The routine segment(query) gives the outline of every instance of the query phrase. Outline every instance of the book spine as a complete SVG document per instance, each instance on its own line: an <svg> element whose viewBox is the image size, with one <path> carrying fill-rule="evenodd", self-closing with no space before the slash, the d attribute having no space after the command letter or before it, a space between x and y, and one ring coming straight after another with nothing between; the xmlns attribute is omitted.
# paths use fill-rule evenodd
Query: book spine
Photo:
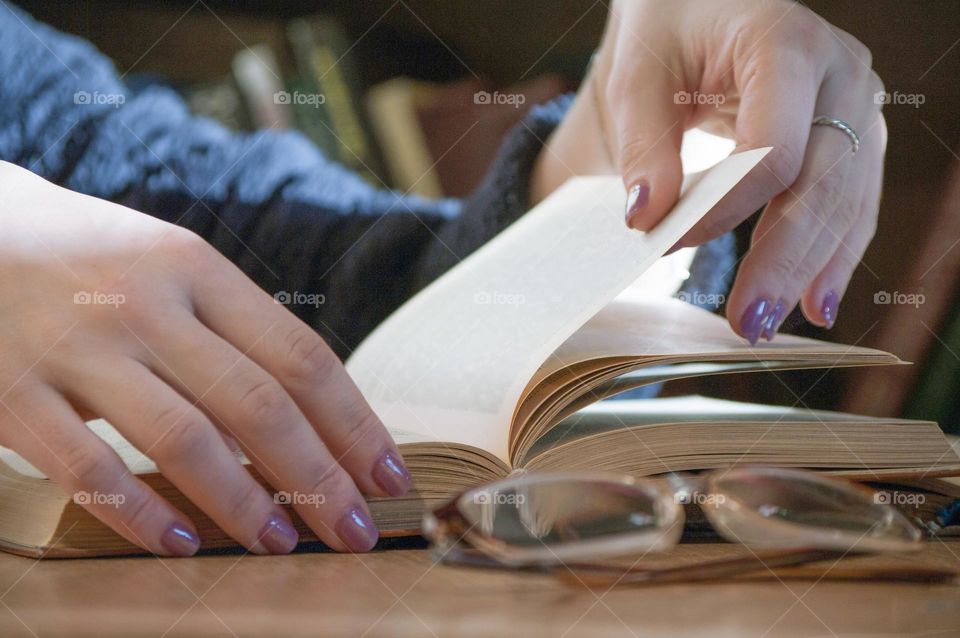
<svg viewBox="0 0 960 638"><path fill-rule="evenodd" d="M290 127L292 123L291 99L286 90L274 50L266 44L260 44L242 50L235 55L232 61L233 77L254 128L270 128L285 129Z"/></svg>
<svg viewBox="0 0 960 638"><path fill-rule="evenodd" d="M381 184L381 164L376 153L376 148L368 134L355 91L360 84L351 62L344 32L336 22L327 18L294 19L288 26L288 36L298 68L301 94L295 93L291 95L292 104L306 133L326 150L332 158L359 173L374 184ZM321 136L320 129L327 129L326 134Z"/></svg>

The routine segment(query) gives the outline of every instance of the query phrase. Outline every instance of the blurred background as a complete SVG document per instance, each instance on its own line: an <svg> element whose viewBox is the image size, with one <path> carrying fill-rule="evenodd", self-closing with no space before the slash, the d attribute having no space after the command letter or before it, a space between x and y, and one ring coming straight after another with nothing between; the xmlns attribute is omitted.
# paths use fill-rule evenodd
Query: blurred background
<svg viewBox="0 0 960 638"><path fill-rule="evenodd" d="M133 90L160 83L183 93L193 109L239 129L296 128L373 183L434 196L468 194L483 175L504 134L533 105L577 88L600 37L608 6L602 0L488 0L465 3L419 0L130 1L92 0L58 3L23 1L18 3L41 20L90 40L112 58ZM835 25L853 34L874 52L874 67L887 85L889 142L884 195L878 232L844 299L836 327L828 334L811 327L795 314L787 324L788 331L889 350L916 364L891 370L823 371L714 380L669 389L819 407L933 419L955 432L960 424L960 328L957 293L960 286L960 2L953 0L818 0L805 4ZM498 101L498 93L524 96L522 103ZM747 244L749 226L739 232L741 251Z"/></svg>

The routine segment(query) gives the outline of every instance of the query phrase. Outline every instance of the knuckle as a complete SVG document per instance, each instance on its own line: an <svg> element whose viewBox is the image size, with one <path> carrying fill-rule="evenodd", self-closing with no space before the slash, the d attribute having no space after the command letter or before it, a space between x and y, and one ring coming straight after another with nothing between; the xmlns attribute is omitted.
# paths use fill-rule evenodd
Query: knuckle
<svg viewBox="0 0 960 638"><path fill-rule="evenodd" d="M858 87L866 86L871 72L870 66L865 66L857 57L844 50L847 55L843 56L838 66L842 73L842 77L844 85Z"/></svg>
<svg viewBox="0 0 960 638"><path fill-rule="evenodd" d="M224 515L228 520L235 521L244 521L250 519L258 507L258 493L261 489L257 484L252 481L244 481L229 493L223 501L224 511Z"/></svg>
<svg viewBox="0 0 960 638"><path fill-rule="evenodd" d="M635 137L630 137L620 144L620 164L624 172L628 173L632 172L644 157L651 150L651 143L646 139Z"/></svg>
<svg viewBox="0 0 960 638"><path fill-rule="evenodd" d="M74 303L82 304L77 308L82 312L82 317L88 325L105 325L116 326L119 320L127 323L140 324L137 314L142 306L151 304L143 299L144 295L138 287L127 282L120 281L112 274L93 280L85 281L74 294Z"/></svg>
<svg viewBox="0 0 960 638"><path fill-rule="evenodd" d="M372 410L367 409L347 419L347 427L343 435L338 442L338 446L342 446L345 455L355 448L360 447L365 439L371 439L376 437L378 432L382 430L382 424L378 417L374 414Z"/></svg>
<svg viewBox="0 0 960 638"><path fill-rule="evenodd" d="M795 144L783 144L773 149L763 161L778 181L780 187L786 187L795 183L802 169L803 159L803 153Z"/></svg>
<svg viewBox="0 0 960 638"><path fill-rule="evenodd" d="M678 181L681 173L679 155L672 151L675 138L672 134L667 134L655 139L631 135L622 142L619 149L621 171L626 174L630 174L636 171L645 161L650 162L655 158L661 180Z"/></svg>
<svg viewBox="0 0 960 638"><path fill-rule="evenodd" d="M285 376L295 382L305 384L317 383L332 376L335 372L340 362L320 336L307 327L299 326L288 334L283 343L283 368Z"/></svg>
<svg viewBox="0 0 960 638"><path fill-rule="evenodd" d="M795 299L810 280L815 273L811 271L814 267L813 262L808 258L808 254L797 247L792 246L778 253L768 264L764 264L764 278L777 286L782 292L782 296L787 299Z"/></svg>
<svg viewBox="0 0 960 638"><path fill-rule="evenodd" d="M286 394L282 387L273 379L263 379L254 382L239 391L239 400L238 404L242 410L257 422L265 422L282 419L288 413L287 398Z"/></svg>
<svg viewBox="0 0 960 638"><path fill-rule="evenodd" d="M189 229L182 226L174 225L170 225L163 228L163 235L160 241L161 246L168 249L175 249L180 248L188 250L195 250L207 245L205 241L196 233Z"/></svg>
<svg viewBox="0 0 960 638"><path fill-rule="evenodd" d="M832 28L835 34L850 55L856 60L858 64L867 68L871 68L873 59L871 50L864 44L850 33L837 28Z"/></svg>
<svg viewBox="0 0 960 638"><path fill-rule="evenodd" d="M124 302L115 307L109 306L100 306L107 312L114 312L121 321L128 325L128 329L133 329L138 334L146 335L151 333L151 329L157 324L157 316L158 310L157 305L152 298L153 291L128 286L113 293L117 299L122 299Z"/></svg>
<svg viewBox="0 0 960 638"><path fill-rule="evenodd" d="M217 253L202 237L190 230L180 226L166 226L157 242L158 253L174 264L194 269L199 265L209 264L211 260Z"/></svg>
<svg viewBox="0 0 960 638"><path fill-rule="evenodd" d="M348 480L345 473L338 464L334 463L317 468L314 475L318 477L312 484L309 493L319 495L325 498L346 492Z"/></svg>
<svg viewBox="0 0 960 638"><path fill-rule="evenodd" d="M834 215L836 222L831 224L839 234L843 234L847 229L851 228L858 218L860 211L859 203L851 199L849 193L845 192L840 195Z"/></svg>
<svg viewBox="0 0 960 638"><path fill-rule="evenodd" d="M147 528L151 524L152 520L153 508L152 509L153 499L146 491L142 491L131 499L128 495L123 507L122 514L125 521L125 525L133 530L142 530Z"/></svg>
<svg viewBox="0 0 960 638"><path fill-rule="evenodd" d="M827 28L820 18L811 11L804 11L800 12L793 12L790 17L781 21L774 29L775 33L783 47L804 53L809 57L817 58L822 54L822 45L825 40Z"/></svg>
<svg viewBox="0 0 960 638"><path fill-rule="evenodd" d="M831 168L819 176L802 197L808 213L812 215L814 211L821 211L835 209L839 207L843 201L846 188L846 175L841 171ZM845 143L846 139L839 141Z"/></svg>
<svg viewBox="0 0 960 638"><path fill-rule="evenodd" d="M872 68L873 58L871 49L855 38L851 38L850 47L853 53L864 67L869 69Z"/></svg>
<svg viewBox="0 0 960 638"><path fill-rule="evenodd" d="M81 443L68 449L61 459L68 473L67 481L70 487L77 489L92 488L103 489L108 480L110 461L109 455L98 449Z"/></svg>
<svg viewBox="0 0 960 638"><path fill-rule="evenodd" d="M769 264L770 280L785 284L795 279L800 265L800 257L796 254L792 252L785 252L781 254Z"/></svg>
<svg viewBox="0 0 960 638"><path fill-rule="evenodd" d="M152 447L152 455L160 462L167 462L195 454L203 449L208 440L210 424L204 416L194 409L169 408L163 411L153 419L152 429L157 435Z"/></svg>

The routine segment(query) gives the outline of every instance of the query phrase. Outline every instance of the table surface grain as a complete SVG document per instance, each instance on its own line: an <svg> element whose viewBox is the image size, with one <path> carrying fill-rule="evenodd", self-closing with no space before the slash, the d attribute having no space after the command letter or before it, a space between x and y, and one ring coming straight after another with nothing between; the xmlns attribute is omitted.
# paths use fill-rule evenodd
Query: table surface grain
<svg viewBox="0 0 960 638"><path fill-rule="evenodd" d="M565 584L549 576L434 564L427 550L395 549L360 555L305 553L273 558L234 554L169 560L150 557L40 561L0 554L0 636L245 636L608 636L708 636L712 638L756 636L842 636L859 638L897 636L960 636L960 586L836 581L829 579L782 580L767 573L762 580L591 590ZM960 568L960 542L931 542L909 560ZM684 560L702 560L730 555L740 548L722 544L689 544L678 549Z"/></svg>

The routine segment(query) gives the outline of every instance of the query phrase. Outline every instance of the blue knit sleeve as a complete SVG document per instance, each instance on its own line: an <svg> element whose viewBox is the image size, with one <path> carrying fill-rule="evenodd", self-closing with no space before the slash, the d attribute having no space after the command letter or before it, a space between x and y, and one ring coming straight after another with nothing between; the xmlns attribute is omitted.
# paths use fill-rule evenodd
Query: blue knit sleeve
<svg viewBox="0 0 960 638"><path fill-rule="evenodd" d="M67 188L119 203L196 231L267 291L292 302L290 308L317 329L341 356L346 356L361 339L401 303L511 223L526 210L530 171L542 146L570 105L570 96L534 108L505 140L492 168L478 189L465 200L430 200L374 187L327 157L298 132L237 133L210 120L191 115L178 95L164 88L150 88L136 94L127 89L113 64L86 41L54 30L7 3L0 3L0 159L13 162Z"/></svg>

